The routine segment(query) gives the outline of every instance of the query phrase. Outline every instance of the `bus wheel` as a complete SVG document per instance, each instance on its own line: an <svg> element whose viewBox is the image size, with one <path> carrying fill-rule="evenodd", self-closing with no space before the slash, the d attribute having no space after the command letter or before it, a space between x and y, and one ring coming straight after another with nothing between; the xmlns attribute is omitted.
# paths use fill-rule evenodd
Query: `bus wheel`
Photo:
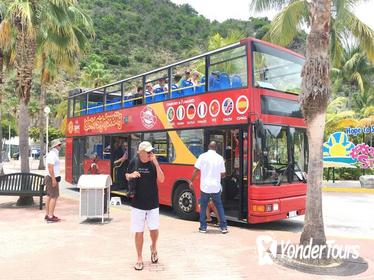
<svg viewBox="0 0 374 280"><path fill-rule="evenodd" d="M197 220L198 216L198 212L195 212L196 206L196 200L195 196L191 190L189 188L187 184L180 184L175 191L173 198L173 207L175 211L178 216L179 217L186 220Z"/></svg>

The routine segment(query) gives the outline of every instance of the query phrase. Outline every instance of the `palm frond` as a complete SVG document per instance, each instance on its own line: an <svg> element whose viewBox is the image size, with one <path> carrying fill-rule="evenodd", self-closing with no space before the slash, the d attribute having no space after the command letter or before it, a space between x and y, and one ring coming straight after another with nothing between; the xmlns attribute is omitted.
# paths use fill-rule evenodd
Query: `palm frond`
<svg viewBox="0 0 374 280"><path fill-rule="evenodd" d="M364 88L363 78L359 72L354 72L352 75L352 80L356 81L356 82L360 89L360 92L363 93L365 89Z"/></svg>
<svg viewBox="0 0 374 280"><path fill-rule="evenodd" d="M278 10L280 9L285 5L292 1L290 0L252 0L250 4L250 10L258 11L259 12L271 9L276 9Z"/></svg>
<svg viewBox="0 0 374 280"><path fill-rule="evenodd" d="M329 104L327 109L327 113L331 114L335 114L335 113L344 111L347 109L347 105L348 101L346 97L337 97Z"/></svg>
<svg viewBox="0 0 374 280"><path fill-rule="evenodd" d="M88 33L91 36L95 36L95 31L94 31L92 19L83 11L76 6L70 6L68 9L68 13L69 17L74 19L74 23L78 26L82 26Z"/></svg>
<svg viewBox="0 0 374 280"><path fill-rule="evenodd" d="M308 5L306 1L302 0L297 0L285 7L283 9L273 20L270 26L270 29L263 39L279 45L285 46L289 44L297 34L300 29L300 26L303 20L305 21L307 17Z"/></svg>
<svg viewBox="0 0 374 280"><path fill-rule="evenodd" d="M373 119L373 124L374 122L374 106L370 106L366 107L363 111L363 116L365 117L369 117Z"/></svg>
<svg viewBox="0 0 374 280"><path fill-rule="evenodd" d="M343 69L345 72L354 71L354 68L355 70L357 63L358 65L360 58L361 60L361 54L358 52L354 53L353 54L347 61L343 67Z"/></svg>
<svg viewBox="0 0 374 280"><path fill-rule="evenodd" d="M34 30L33 21L34 13L32 7L32 3L29 1L25 1L17 0L13 2L12 2L8 8L8 11L10 11L10 17L13 23L14 22L19 22L23 27L27 29L27 32L29 36L34 36Z"/></svg>
<svg viewBox="0 0 374 280"><path fill-rule="evenodd" d="M341 61L343 60L344 54L344 49L342 41L341 34L337 32L336 31L335 29L331 29L331 33L330 44L331 44L330 51L331 58L333 66L338 67L342 66L341 65Z"/></svg>
<svg viewBox="0 0 374 280"><path fill-rule="evenodd" d="M370 61L374 62L374 31L368 26L355 16L352 12L348 11L347 10L345 22L346 20L346 28L349 29L356 38L361 48L366 52L368 57Z"/></svg>
<svg viewBox="0 0 374 280"><path fill-rule="evenodd" d="M8 20L4 19L0 24L0 47L4 49L6 49L10 44L12 35L11 26L11 25Z"/></svg>

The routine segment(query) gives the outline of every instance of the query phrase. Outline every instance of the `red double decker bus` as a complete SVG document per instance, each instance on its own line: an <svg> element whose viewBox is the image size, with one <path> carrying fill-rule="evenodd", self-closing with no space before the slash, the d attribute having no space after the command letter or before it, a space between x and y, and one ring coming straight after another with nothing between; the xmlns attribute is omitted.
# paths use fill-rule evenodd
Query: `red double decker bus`
<svg viewBox="0 0 374 280"><path fill-rule="evenodd" d="M95 155L96 172L110 174L113 180L113 192L121 195L121 188L126 185L121 167L115 166L114 161L123 154L122 145L127 142L130 158L135 155L138 143L144 140L151 142L165 175L165 182L159 185L159 196L160 204L171 206L179 216L185 219L196 219L198 210L199 186L192 192L187 186L197 157L206 150L209 142L213 140L217 142L217 151L225 160L227 176L222 180L222 199L228 219L257 223L272 221L304 214L306 190L305 173L307 166L307 141L305 125L297 98L301 90L301 71L304 57L287 49L252 38L246 38L237 43L101 87L88 90L72 90L69 95L66 148L66 180L75 184L81 174L89 173Z"/></svg>

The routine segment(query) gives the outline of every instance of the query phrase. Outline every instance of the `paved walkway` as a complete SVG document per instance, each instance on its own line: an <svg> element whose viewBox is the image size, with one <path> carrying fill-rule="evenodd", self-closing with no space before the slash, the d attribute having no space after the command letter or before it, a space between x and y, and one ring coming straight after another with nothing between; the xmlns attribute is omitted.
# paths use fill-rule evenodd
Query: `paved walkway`
<svg viewBox="0 0 374 280"><path fill-rule="evenodd" d="M256 238L261 235L270 235L277 240L290 240L297 243L300 235L301 226L297 231L290 231L288 225L293 222L290 220L269 225L229 226L230 233L224 236L214 227L209 228L208 234L200 234L197 229L198 223L177 219L168 208L163 208L161 212L159 247L159 264L151 264L149 247L151 239L146 235L144 249L145 268L142 272L134 271L133 266L136 259L133 236L129 231L130 206L111 207L110 219L105 224L81 221L79 217L79 203L76 192L70 190L71 185L64 183L62 187L62 196L58 202L56 214L64 219L60 223L48 224L43 221L44 211L39 211L37 206L23 208L14 206L18 197L0 196L0 279L26 279L30 280L51 279L65 279L69 280L82 279L220 279L328 279L340 279L339 277L309 275L284 268L277 265L259 266L256 245ZM360 245L360 255L369 261L369 269L359 276L340 278L344 279L374 279L374 241L369 239L352 240L329 236L328 240L336 240L337 244Z"/></svg>

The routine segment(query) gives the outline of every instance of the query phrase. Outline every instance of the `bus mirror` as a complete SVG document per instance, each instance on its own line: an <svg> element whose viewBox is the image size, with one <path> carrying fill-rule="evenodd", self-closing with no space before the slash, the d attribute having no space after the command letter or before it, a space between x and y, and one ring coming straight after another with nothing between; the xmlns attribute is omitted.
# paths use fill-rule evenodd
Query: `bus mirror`
<svg viewBox="0 0 374 280"><path fill-rule="evenodd" d="M255 123L255 128L256 134L258 138L263 138L265 135L265 131L263 123L261 120L256 120Z"/></svg>

